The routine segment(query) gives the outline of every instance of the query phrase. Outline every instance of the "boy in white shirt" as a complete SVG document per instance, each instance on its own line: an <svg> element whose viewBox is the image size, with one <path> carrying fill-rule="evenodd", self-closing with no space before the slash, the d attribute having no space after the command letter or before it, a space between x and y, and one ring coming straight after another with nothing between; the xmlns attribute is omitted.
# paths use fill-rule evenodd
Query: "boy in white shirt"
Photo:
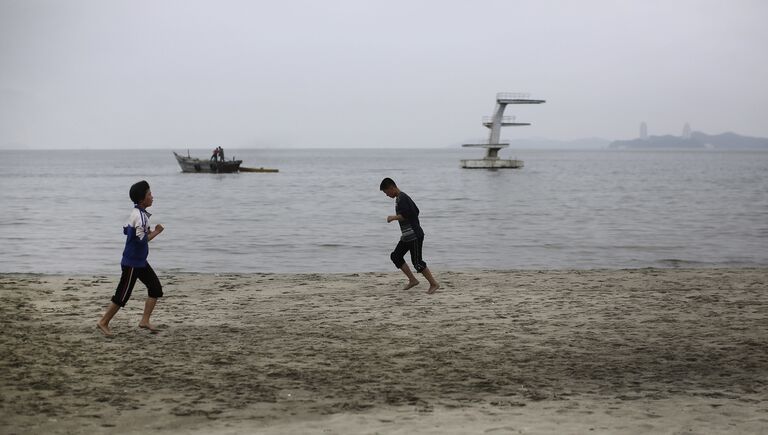
<svg viewBox="0 0 768 435"><path fill-rule="evenodd" d="M148 290L148 297L146 301L143 316L139 324L140 328L146 329L153 333L158 331L150 322L150 318L158 298L163 296L162 287L156 274L147 261L149 249L148 242L164 230L163 225L157 224L154 230L150 231L149 220L150 214L145 210L153 204L153 197L148 183L143 180L130 187L129 195L134 204L134 208L123 231L126 236L126 242L121 263L122 273L117 289L106 312L96 325L105 336L113 336L108 324L120 308L125 306L131 295L134 286L137 279L146 285Z"/></svg>

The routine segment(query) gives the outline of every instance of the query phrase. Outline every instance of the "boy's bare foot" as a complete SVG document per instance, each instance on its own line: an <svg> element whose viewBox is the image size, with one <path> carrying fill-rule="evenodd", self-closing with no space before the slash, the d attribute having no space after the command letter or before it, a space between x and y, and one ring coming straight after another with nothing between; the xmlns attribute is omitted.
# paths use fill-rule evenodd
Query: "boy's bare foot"
<svg viewBox="0 0 768 435"><path fill-rule="evenodd" d="M431 285L427 292L427 294L432 294L436 292L440 287L439 283L434 285Z"/></svg>
<svg viewBox="0 0 768 435"><path fill-rule="evenodd" d="M409 281L409 282L403 289L403 290L407 290L414 287L415 286L419 284L419 281L417 280L413 281Z"/></svg>
<svg viewBox="0 0 768 435"><path fill-rule="evenodd" d="M109 326L101 324L101 322L97 322L97 328L107 337L113 337L113 335L111 331L108 327Z"/></svg>
<svg viewBox="0 0 768 435"><path fill-rule="evenodd" d="M146 329L150 331L150 332L154 334L159 332L159 329L158 329L153 325L149 323L140 323L139 326L139 328Z"/></svg>

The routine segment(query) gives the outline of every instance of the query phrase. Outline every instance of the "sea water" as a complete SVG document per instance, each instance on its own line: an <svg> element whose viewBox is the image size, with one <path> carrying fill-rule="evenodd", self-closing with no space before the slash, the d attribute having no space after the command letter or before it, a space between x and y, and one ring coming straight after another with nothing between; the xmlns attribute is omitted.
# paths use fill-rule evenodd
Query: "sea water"
<svg viewBox="0 0 768 435"><path fill-rule="evenodd" d="M227 156L244 160L243 166L279 168L280 173L182 174L170 150L4 151L0 164L0 272L81 273L118 273L125 238L121 229L133 206L128 196L129 185L146 178L155 197L150 223L164 225L165 231L150 243L150 262L156 270L202 272L339 272L395 270L388 257L400 237L397 223L386 224L386 216L394 213L394 201L378 190L381 179L389 176L416 201L425 233L424 258L434 270L768 266L768 152L668 151L501 151L504 156L525 160L525 168L514 170L461 170L459 160L478 157L482 151L470 149L277 149L245 150L225 149ZM192 150L192 155L208 159L209 150Z"/></svg>

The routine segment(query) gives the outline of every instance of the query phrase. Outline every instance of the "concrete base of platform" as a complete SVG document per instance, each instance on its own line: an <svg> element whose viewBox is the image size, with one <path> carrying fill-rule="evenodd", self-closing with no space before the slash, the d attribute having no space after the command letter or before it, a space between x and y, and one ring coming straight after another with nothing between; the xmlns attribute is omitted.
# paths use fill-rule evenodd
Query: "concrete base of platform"
<svg viewBox="0 0 768 435"><path fill-rule="evenodd" d="M522 160L510 159L465 159L461 161L461 167L468 169L514 169L521 168L525 165Z"/></svg>

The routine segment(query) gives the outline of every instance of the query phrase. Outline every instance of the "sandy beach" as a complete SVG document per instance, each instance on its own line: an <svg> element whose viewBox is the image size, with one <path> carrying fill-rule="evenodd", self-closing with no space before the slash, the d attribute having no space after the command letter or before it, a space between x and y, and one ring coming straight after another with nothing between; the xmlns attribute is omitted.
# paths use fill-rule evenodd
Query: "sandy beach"
<svg viewBox="0 0 768 435"><path fill-rule="evenodd" d="M378 433L668 434L687 433L768 433L768 269L653 269L596 271L434 271L443 286L436 295L426 295L427 282L406 292L400 289L405 281L399 272L334 274L211 274L159 273L166 295L158 304L153 321L163 329L158 335L137 328L147 290L139 282L127 307L111 322L115 338L105 338L95 326L117 284L118 276L0 275L0 392L0 434L55 433L149 433L174 434L303 433L343 434Z"/></svg>

